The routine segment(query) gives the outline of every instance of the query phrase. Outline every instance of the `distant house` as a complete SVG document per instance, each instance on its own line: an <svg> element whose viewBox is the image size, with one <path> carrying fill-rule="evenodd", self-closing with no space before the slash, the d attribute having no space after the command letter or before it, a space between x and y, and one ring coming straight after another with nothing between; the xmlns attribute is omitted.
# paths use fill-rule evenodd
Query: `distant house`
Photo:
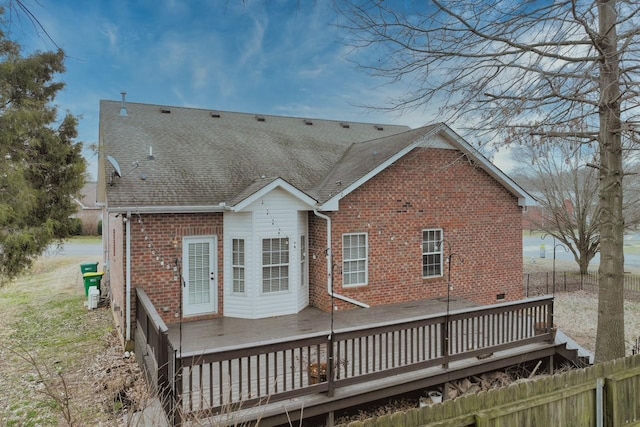
<svg viewBox="0 0 640 427"><path fill-rule="evenodd" d="M102 207L96 204L96 192L97 182L86 182L81 191L80 197L72 199L78 206L77 214L72 215L76 218L79 218L82 223L82 235L99 235L99 225L102 215Z"/></svg>
<svg viewBox="0 0 640 427"><path fill-rule="evenodd" d="M415 129L399 126L249 114L110 101L100 101L100 159L98 181L98 201L104 204L104 245L112 305L120 332L129 340L135 307L133 288L142 288L165 322L189 321L223 316L254 319L297 313L310 305L326 311L356 309L398 302L444 297L450 281L454 295L481 304L522 299L522 208L532 201L527 193L445 124L439 123Z"/></svg>

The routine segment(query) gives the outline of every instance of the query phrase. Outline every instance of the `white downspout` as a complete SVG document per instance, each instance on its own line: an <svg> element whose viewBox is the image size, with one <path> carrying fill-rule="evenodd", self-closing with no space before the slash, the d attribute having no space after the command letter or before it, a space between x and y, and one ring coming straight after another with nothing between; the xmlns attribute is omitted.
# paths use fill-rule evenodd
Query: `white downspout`
<svg viewBox="0 0 640 427"><path fill-rule="evenodd" d="M131 213L129 210L127 213L125 226L126 230L126 293L126 325L125 342L128 343L131 339L131 266Z"/></svg>
<svg viewBox="0 0 640 427"><path fill-rule="evenodd" d="M357 305L364 308L369 308L370 306L364 303L345 296L340 295L332 291L332 242L331 219L326 215L322 214L315 209L313 211L315 215L321 218L326 220L327 224L327 246L328 250L327 255L327 289L329 296L339 299L352 304Z"/></svg>

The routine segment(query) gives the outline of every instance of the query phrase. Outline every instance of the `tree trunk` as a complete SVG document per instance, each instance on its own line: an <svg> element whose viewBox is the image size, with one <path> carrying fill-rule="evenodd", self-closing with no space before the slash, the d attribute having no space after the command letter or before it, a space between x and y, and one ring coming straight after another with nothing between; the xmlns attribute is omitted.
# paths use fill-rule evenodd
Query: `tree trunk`
<svg viewBox="0 0 640 427"><path fill-rule="evenodd" d="M586 256L582 255L579 259L579 263L580 275L584 275L588 274L588 270L589 264L590 259Z"/></svg>
<svg viewBox="0 0 640 427"><path fill-rule="evenodd" d="M601 159L599 174L600 180L599 194L601 211L600 222L601 260L599 270L600 281L599 286L598 319L595 360L601 362L625 356L624 327L624 299L623 284L624 264L623 243L624 223L622 213L622 160L620 94L619 79L619 57L617 51L617 36L615 24L617 19L616 0L598 0L599 24L599 47L602 53L600 68L600 98L599 113L600 125L599 144Z"/></svg>

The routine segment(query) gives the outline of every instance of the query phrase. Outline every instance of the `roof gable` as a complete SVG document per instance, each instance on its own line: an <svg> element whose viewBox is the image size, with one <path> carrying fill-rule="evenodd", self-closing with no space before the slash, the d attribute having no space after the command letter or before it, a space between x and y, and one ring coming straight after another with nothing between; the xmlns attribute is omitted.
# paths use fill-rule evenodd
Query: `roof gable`
<svg viewBox="0 0 640 427"><path fill-rule="evenodd" d="M418 147L444 148L458 150L469 158L516 197L520 206L527 206L533 204L533 199L529 194L450 128L442 123L438 123L376 140L353 144L332 170L317 190L321 210L338 210L339 200L348 195L414 149Z"/></svg>
<svg viewBox="0 0 640 427"><path fill-rule="evenodd" d="M263 178L255 181L236 197L226 204L226 207L235 212L240 212L253 203L259 200L269 193L277 189L283 190L304 204L309 206L310 209L315 206L316 200L296 188L281 178Z"/></svg>

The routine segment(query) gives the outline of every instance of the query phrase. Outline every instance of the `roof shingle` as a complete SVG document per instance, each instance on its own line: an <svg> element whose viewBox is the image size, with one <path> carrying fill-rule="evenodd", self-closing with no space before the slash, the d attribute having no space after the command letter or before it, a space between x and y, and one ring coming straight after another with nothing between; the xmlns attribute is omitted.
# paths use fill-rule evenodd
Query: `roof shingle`
<svg viewBox="0 0 640 427"><path fill-rule="evenodd" d="M316 190L353 143L377 139L383 146L385 137L410 130L406 126L384 125L381 131L372 124L350 123L347 129L338 121L312 119L313 125L308 125L300 118L261 115L265 121L257 121L254 114L215 111L202 109L169 107L171 114L163 114L159 105L127 103L127 117L120 116L121 102L102 100L100 106L100 140L102 161L109 155L116 159L123 173L122 177L113 179L113 185L106 187L109 207L214 206L236 200L256 185L256 180L265 177L279 177L313 197L318 197ZM153 153L153 159L148 158L151 149ZM111 166L103 164L108 172Z"/></svg>

